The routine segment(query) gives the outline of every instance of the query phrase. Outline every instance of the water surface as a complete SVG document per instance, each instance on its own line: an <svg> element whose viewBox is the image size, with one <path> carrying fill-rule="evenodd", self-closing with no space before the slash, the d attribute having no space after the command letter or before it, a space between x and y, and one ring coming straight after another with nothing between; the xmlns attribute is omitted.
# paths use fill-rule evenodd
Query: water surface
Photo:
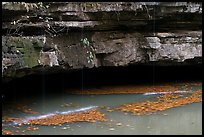
<svg viewBox="0 0 204 137"><path fill-rule="evenodd" d="M198 103L194 103L178 107L172 108L149 115L135 116L130 113L126 113L119 111L108 112L107 109L112 109L117 106L128 103L138 102L148 100L154 100L157 95L131 94L118 94L96 95L76 95L65 93L66 92L58 93L57 91L49 94L42 94L42 96L29 97L23 98L19 101L9 102L3 104L3 116L16 117L24 118L27 117L34 117L36 116L62 112L76 111L84 108L95 107L99 111L106 114L105 117L108 118L108 121L98 121L94 123L84 122L67 123L55 126L46 126L34 125L34 127L38 127L39 129L34 131L30 131L26 130L27 125L19 126L11 122L7 125L3 126L3 129L7 129L13 132L13 134L25 134L50 135L54 134L59 135L92 135L90 134L107 135L112 134L123 135L127 134L131 135L135 134L137 135L141 134L146 135L152 134L154 135L177 134L181 135L182 134L186 135L195 134L202 134L202 102ZM35 111L41 114L28 114L12 108L16 103L25 105ZM198 85L196 86L192 86L188 89L191 91L197 90L203 88ZM14 132L17 130L21 131L18 133ZM180 90L184 89L181 85ZM3 122L3 125L8 123Z"/></svg>

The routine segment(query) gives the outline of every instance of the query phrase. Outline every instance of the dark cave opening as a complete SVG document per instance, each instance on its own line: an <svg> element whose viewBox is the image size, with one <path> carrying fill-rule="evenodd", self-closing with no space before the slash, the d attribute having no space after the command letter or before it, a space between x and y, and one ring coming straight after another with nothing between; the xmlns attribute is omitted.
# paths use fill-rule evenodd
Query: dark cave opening
<svg viewBox="0 0 204 137"><path fill-rule="evenodd" d="M135 65L137 66L117 67L102 67L90 69L84 69L71 72L65 72L67 73L62 72L53 74L39 75L32 75L21 78L15 79L7 83L2 83L2 95L4 96L3 100L10 99L24 96L35 96L42 95L42 93L47 94L56 92L63 93L65 89L77 88L81 90L88 88L100 87L104 86L115 85L148 84L152 84L153 85L159 83L171 82L202 81L202 65L167 66L147 65Z"/></svg>

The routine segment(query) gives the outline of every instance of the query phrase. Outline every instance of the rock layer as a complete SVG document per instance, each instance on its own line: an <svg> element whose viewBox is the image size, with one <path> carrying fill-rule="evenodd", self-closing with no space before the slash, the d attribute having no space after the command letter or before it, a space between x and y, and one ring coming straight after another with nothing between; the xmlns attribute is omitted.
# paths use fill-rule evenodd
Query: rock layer
<svg viewBox="0 0 204 137"><path fill-rule="evenodd" d="M20 77L41 71L60 71L64 70L68 71L72 70L105 66L124 66L140 64L150 64L155 61L158 65L187 64L189 59L192 64L202 64L202 32L201 28L202 24L202 3L194 2L118 2L114 3L102 2L104 3L96 2L77 3L71 2L57 3L53 2L39 3L9 2L2 2L3 19L2 28L3 33L2 40L2 74L3 78L7 78Z"/></svg>

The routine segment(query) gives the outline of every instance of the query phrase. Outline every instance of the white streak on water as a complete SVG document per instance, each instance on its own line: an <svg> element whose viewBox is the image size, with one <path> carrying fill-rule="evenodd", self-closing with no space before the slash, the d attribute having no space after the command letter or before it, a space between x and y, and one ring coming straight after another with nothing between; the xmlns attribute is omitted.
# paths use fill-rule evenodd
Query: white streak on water
<svg viewBox="0 0 204 137"><path fill-rule="evenodd" d="M142 94L145 95L153 95L164 94L168 94L181 93L185 93L190 92L192 91L179 90L178 91L170 92L149 92Z"/></svg>
<svg viewBox="0 0 204 137"><path fill-rule="evenodd" d="M56 111L56 114L63 114L74 113L84 111L98 107L96 106L90 106L88 107L82 108L74 110L72 110L61 112Z"/></svg>
<svg viewBox="0 0 204 137"><path fill-rule="evenodd" d="M53 116L57 114L64 114L75 113L84 111L98 107L96 106L88 106L90 107L86 107L73 110L66 111L62 112L56 111L55 113L51 113L43 115L38 116L26 117L25 119L18 122L13 122L14 125L21 123L25 123L30 120L41 119L47 118Z"/></svg>

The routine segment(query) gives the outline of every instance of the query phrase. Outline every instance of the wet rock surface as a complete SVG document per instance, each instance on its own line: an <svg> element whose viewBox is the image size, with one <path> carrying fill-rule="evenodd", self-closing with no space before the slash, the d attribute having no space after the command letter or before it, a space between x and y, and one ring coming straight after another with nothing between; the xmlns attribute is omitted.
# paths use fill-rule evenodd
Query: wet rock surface
<svg viewBox="0 0 204 137"><path fill-rule="evenodd" d="M77 3L73 2L57 3L53 2L37 3L13 2L2 2L2 9L3 16L2 29L3 34L2 39L2 75L4 79L9 78L20 77L41 71L56 72L64 70L67 71L85 68L91 68L105 66L126 66L134 64L149 64L153 62L159 62L158 65L171 65L172 63L185 64L202 64L202 33L201 29L202 23L202 3L196 2L125 2L107 3L95 2ZM187 60L193 60L188 63Z"/></svg>

